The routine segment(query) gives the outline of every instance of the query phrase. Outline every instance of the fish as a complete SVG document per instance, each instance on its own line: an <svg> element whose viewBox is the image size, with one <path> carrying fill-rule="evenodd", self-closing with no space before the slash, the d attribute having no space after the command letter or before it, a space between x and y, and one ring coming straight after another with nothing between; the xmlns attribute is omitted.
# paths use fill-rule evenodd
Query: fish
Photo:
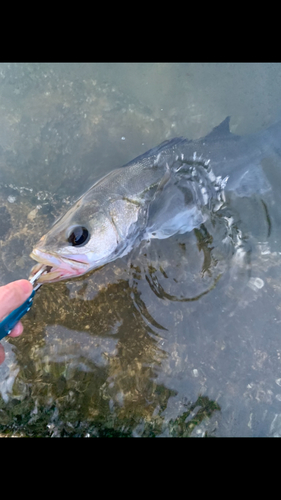
<svg viewBox="0 0 281 500"><path fill-rule="evenodd" d="M267 193L272 189L264 168L264 160L273 154L280 160L281 121L277 121L268 128L255 134L240 136L229 132L230 117L228 117L203 138L192 140L180 137L165 141L121 167L113 170L98 181L78 199L68 212L59 219L54 224L33 249L30 255L38 263L31 269L31 277L43 266L48 266L49 272L41 275L38 282L55 282L80 276L128 254L141 240L154 238L163 239L190 231L204 223L212 211L219 210L225 201L226 192L239 198Z"/></svg>

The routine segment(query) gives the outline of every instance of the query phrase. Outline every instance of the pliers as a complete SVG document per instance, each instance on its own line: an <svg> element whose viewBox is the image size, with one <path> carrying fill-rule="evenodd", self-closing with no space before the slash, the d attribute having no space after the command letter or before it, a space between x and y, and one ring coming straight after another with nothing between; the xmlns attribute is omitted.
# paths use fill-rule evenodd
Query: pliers
<svg viewBox="0 0 281 500"><path fill-rule="evenodd" d="M10 334L12 330L18 322L30 309L33 303L33 299L36 292L43 283L36 283L36 282L42 274L50 270L49 266L43 265L36 274L33 275L29 280L34 287L32 292L28 299L19 307L13 311L3 319L0 323L0 340L5 336Z"/></svg>

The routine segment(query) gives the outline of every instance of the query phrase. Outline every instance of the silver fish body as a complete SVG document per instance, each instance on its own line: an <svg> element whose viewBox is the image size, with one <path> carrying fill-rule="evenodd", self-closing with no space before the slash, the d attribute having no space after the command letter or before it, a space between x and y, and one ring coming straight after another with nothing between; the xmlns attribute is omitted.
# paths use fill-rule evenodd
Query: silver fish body
<svg viewBox="0 0 281 500"><path fill-rule="evenodd" d="M94 184L49 231L32 251L31 257L39 262L32 270L31 275L35 274L42 264L53 267L50 272L40 277L39 282L53 282L82 275L128 253L142 238L166 238L174 234L190 231L204 222L210 210L216 210L224 202L224 190L232 190L239 196L248 196L254 192L266 192L271 188L261 168L260 163L267 149L263 135L239 137L229 133L229 119L227 119L206 137L195 141L178 138L163 143L137 158L121 168L114 170ZM280 122L269 136L280 137Z"/></svg>

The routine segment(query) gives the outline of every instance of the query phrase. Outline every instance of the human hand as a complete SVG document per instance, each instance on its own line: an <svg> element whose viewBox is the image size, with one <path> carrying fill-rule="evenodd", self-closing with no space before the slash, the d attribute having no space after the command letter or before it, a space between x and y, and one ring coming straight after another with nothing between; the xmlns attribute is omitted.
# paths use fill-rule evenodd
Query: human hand
<svg viewBox="0 0 281 500"><path fill-rule="evenodd" d="M0 287L0 322L9 314L14 310L24 303L31 294L33 289L32 284L27 280L22 279L22 280L15 281L8 284ZM16 337L20 335L23 331L23 326L21 322L18 322L11 332L9 336L12 337ZM4 347L0 344L0 364L4 361L5 357Z"/></svg>

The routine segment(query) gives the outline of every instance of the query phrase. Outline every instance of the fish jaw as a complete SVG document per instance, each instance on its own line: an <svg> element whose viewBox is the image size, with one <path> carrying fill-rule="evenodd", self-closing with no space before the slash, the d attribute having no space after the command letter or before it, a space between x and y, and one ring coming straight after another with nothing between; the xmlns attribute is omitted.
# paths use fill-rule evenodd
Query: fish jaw
<svg viewBox="0 0 281 500"><path fill-rule="evenodd" d="M86 257L81 255L71 255L71 258L57 255L34 248L30 256L40 264L37 264L32 268L30 276L32 277L39 269L43 264L51 267L51 270L47 274L43 274L38 278L38 283L49 283L80 276L86 273L90 270L90 265Z"/></svg>

